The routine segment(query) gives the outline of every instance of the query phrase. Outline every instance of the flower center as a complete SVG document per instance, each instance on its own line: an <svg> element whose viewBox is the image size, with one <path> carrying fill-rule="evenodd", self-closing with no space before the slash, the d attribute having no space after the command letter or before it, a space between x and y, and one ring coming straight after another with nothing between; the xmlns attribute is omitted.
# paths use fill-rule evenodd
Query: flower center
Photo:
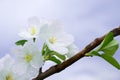
<svg viewBox="0 0 120 80"><path fill-rule="evenodd" d="M31 35L35 35L37 31L35 27L34 26L29 29L29 30L31 34Z"/></svg>
<svg viewBox="0 0 120 80"><path fill-rule="evenodd" d="M24 58L26 62L30 62L32 59L33 58L32 55L31 55L28 53L27 53Z"/></svg>
<svg viewBox="0 0 120 80"><path fill-rule="evenodd" d="M6 80L12 80L12 76L9 74L6 76Z"/></svg>
<svg viewBox="0 0 120 80"><path fill-rule="evenodd" d="M49 41L52 45L53 44L56 42L56 38L52 36L53 37L50 37Z"/></svg>

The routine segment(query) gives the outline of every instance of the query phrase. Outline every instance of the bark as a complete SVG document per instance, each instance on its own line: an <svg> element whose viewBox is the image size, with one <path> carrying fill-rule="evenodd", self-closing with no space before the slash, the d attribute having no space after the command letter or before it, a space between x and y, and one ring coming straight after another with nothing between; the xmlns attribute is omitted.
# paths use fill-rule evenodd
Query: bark
<svg viewBox="0 0 120 80"><path fill-rule="evenodd" d="M89 44L82 50L74 56L65 61L61 64L50 67L49 69L42 73L40 72L38 76L32 80L42 80L50 76L63 70L71 65L75 62L79 60L80 59L85 56L85 54L97 47L103 40L105 36L104 34L104 36L97 38ZM120 35L120 27L116 28L114 28L114 29L110 31L113 32L114 36L115 37Z"/></svg>

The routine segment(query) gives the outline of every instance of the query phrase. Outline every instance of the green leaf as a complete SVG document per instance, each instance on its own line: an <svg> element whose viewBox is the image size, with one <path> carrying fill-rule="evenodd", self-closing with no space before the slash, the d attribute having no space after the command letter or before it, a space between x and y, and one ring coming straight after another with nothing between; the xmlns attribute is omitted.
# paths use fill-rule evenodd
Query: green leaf
<svg viewBox="0 0 120 80"><path fill-rule="evenodd" d="M22 46L28 41L26 40L20 40L15 43L17 45L22 45Z"/></svg>
<svg viewBox="0 0 120 80"><path fill-rule="evenodd" d="M117 50L119 46L118 41L114 40L112 40L108 45L107 43L107 47L106 45L103 49L100 50L102 51L106 54L108 54L112 56L113 56L116 51Z"/></svg>
<svg viewBox="0 0 120 80"><path fill-rule="evenodd" d="M62 62L54 56L52 56L48 59L58 64L61 64Z"/></svg>
<svg viewBox="0 0 120 80"><path fill-rule="evenodd" d="M111 56L107 54L101 54L101 56L99 57L101 57L112 65L118 69L120 69L120 65L119 64L114 57Z"/></svg>
<svg viewBox="0 0 120 80"><path fill-rule="evenodd" d="M92 51L88 52L90 53L85 54L85 56L99 56L101 54L97 53L99 52L94 50Z"/></svg>
<svg viewBox="0 0 120 80"><path fill-rule="evenodd" d="M90 56L98 56L102 58L118 69L120 69L120 65L117 61L113 56L116 51L117 50L119 46L118 41L114 40L113 33L111 32L107 34L102 42L96 50L91 51L85 55ZM99 52L103 51L102 52L102 53Z"/></svg>
<svg viewBox="0 0 120 80"><path fill-rule="evenodd" d="M48 55L50 55L51 51L52 52L48 47L46 44L47 43L44 43L42 49L42 54L43 56Z"/></svg>
<svg viewBox="0 0 120 80"><path fill-rule="evenodd" d="M102 49L113 40L113 33L111 32L109 32L105 37L101 44L99 46L98 50L101 50Z"/></svg>
<svg viewBox="0 0 120 80"><path fill-rule="evenodd" d="M54 55L63 60L67 59L66 58L65 55L60 54L56 52L53 52L53 51L49 54Z"/></svg>
<svg viewBox="0 0 120 80"><path fill-rule="evenodd" d="M42 49L42 55L45 55L46 49L46 44L44 42Z"/></svg>

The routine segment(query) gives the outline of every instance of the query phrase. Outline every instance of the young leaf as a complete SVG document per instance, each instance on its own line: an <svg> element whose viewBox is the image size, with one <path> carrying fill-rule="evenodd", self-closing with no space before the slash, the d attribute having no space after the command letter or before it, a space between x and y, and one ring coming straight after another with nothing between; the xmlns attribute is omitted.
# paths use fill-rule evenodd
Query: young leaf
<svg viewBox="0 0 120 80"><path fill-rule="evenodd" d="M61 64L62 62L54 56L52 56L48 59L58 64Z"/></svg>
<svg viewBox="0 0 120 80"><path fill-rule="evenodd" d="M118 41L114 40L112 40L109 44L102 49L100 50L102 51L106 54L108 54L112 56L113 56L117 49L118 49L119 45L118 46Z"/></svg>
<svg viewBox="0 0 120 80"><path fill-rule="evenodd" d="M46 55L45 54L47 47L45 43L44 42L42 49L42 55Z"/></svg>
<svg viewBox="0 0 120 80"><path fill-rule="evenodd" d="M20 40L15 43L17 45L22 45L22 46L28 41L26 40Z"/></svg>
<svg viewBox="0 0 120 80"><path fill-rule="evenodd" d="M109 32L105 37L101 44L99 46L98 50L101 50L102 49L113 40L113 33L111 32Z"/></svg>
<svg viewBox="0 0 120 80"><path fill-rule="evenodd" d="M99 52L94 50L92 51L88 52L90 53L85 54L85 56L99 56L101 54L97 53Z"/></svg>
<svg viewBox="0 0 120 80"><path fill-rule="evenodd" d="M111 56L107 54L101 54L101 56L99 57L101 57L112 65L118 69L120 69L120 65L119 64L116 60L116 59Z"/></svg>
<svg viewBox="0 0 120 80"><path fill-rule="evenodd" d="M67 59L66 58L65 55L60 54L56 52L51 52L50 54L54 55L63 60Z"/></svg>

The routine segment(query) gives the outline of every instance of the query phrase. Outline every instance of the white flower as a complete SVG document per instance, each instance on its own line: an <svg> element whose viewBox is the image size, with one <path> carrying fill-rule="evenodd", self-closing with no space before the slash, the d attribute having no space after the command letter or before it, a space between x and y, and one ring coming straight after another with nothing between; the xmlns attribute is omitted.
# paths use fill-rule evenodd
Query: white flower
<svg viewBox="0 0 120 80"><path fill-rule="evenodd" d="M46 41L44 42L48 45L49 49L55 51L59 53L64 54L68 52L68 49L66 47L73 43L74 40L72 35L66 34L64 31L62 26L56 21L55 22L51 22L45 25L41 28L40 34L40 38L44 40L42 41Z"/></svg>
<svg viewBox="0 0 120 80"><path fill-rule="evenodd" d="M43 63L43 58L41 53L35 44L36 43L31 42L27 42L23 45L25 46L17 46L13 51L15 55L16 59L16 63L15 67L17 68L14 68L16 72L20 72L21 74L28 73L26 75L30 76L32 78L37 76L40 66L41 68L42 66L44 62Z"/></svg>
<svg viewBox="0 0 120 80"><path fill-rule="evenodd" d="M39 33L40 27L40 22L38 18L37 17L33 17L29 19L28 20L28 24L29 28L28 29L23 31L24 32L19 33L19 37L20 36L27 39L32 38L37 38Z"/></svg>
<svg viewBox="0 0 120 80"><path fill-rule="evenodd" d="M24 80L29 78L26 78L22 77L16 73L15 74L13 70L12 69L12 68L14 64L14 60L10 57L11 56L7 54L7 55L0 60L0 64L2 64L2 66L0 70L0 80Z"/></svg>
<svg viewBox="0 0 120 80"><path fill-rule="evenodd" d="M11 55L6 54L8 55L6 55L0 60L0 64L3 64L1 65L0 74L0 80L15 80L16 77L12 70L9 68L11 68L13 64L13 59L9 56Z"/></svg>
<svg viewBox="0 0 120 80"><path fill-rule="evenodd" d="M79 52L79 48L74 44L72 44L67 47L69 51L68 52L67 54L66 54L68 58L70 58Z"/></svg>

